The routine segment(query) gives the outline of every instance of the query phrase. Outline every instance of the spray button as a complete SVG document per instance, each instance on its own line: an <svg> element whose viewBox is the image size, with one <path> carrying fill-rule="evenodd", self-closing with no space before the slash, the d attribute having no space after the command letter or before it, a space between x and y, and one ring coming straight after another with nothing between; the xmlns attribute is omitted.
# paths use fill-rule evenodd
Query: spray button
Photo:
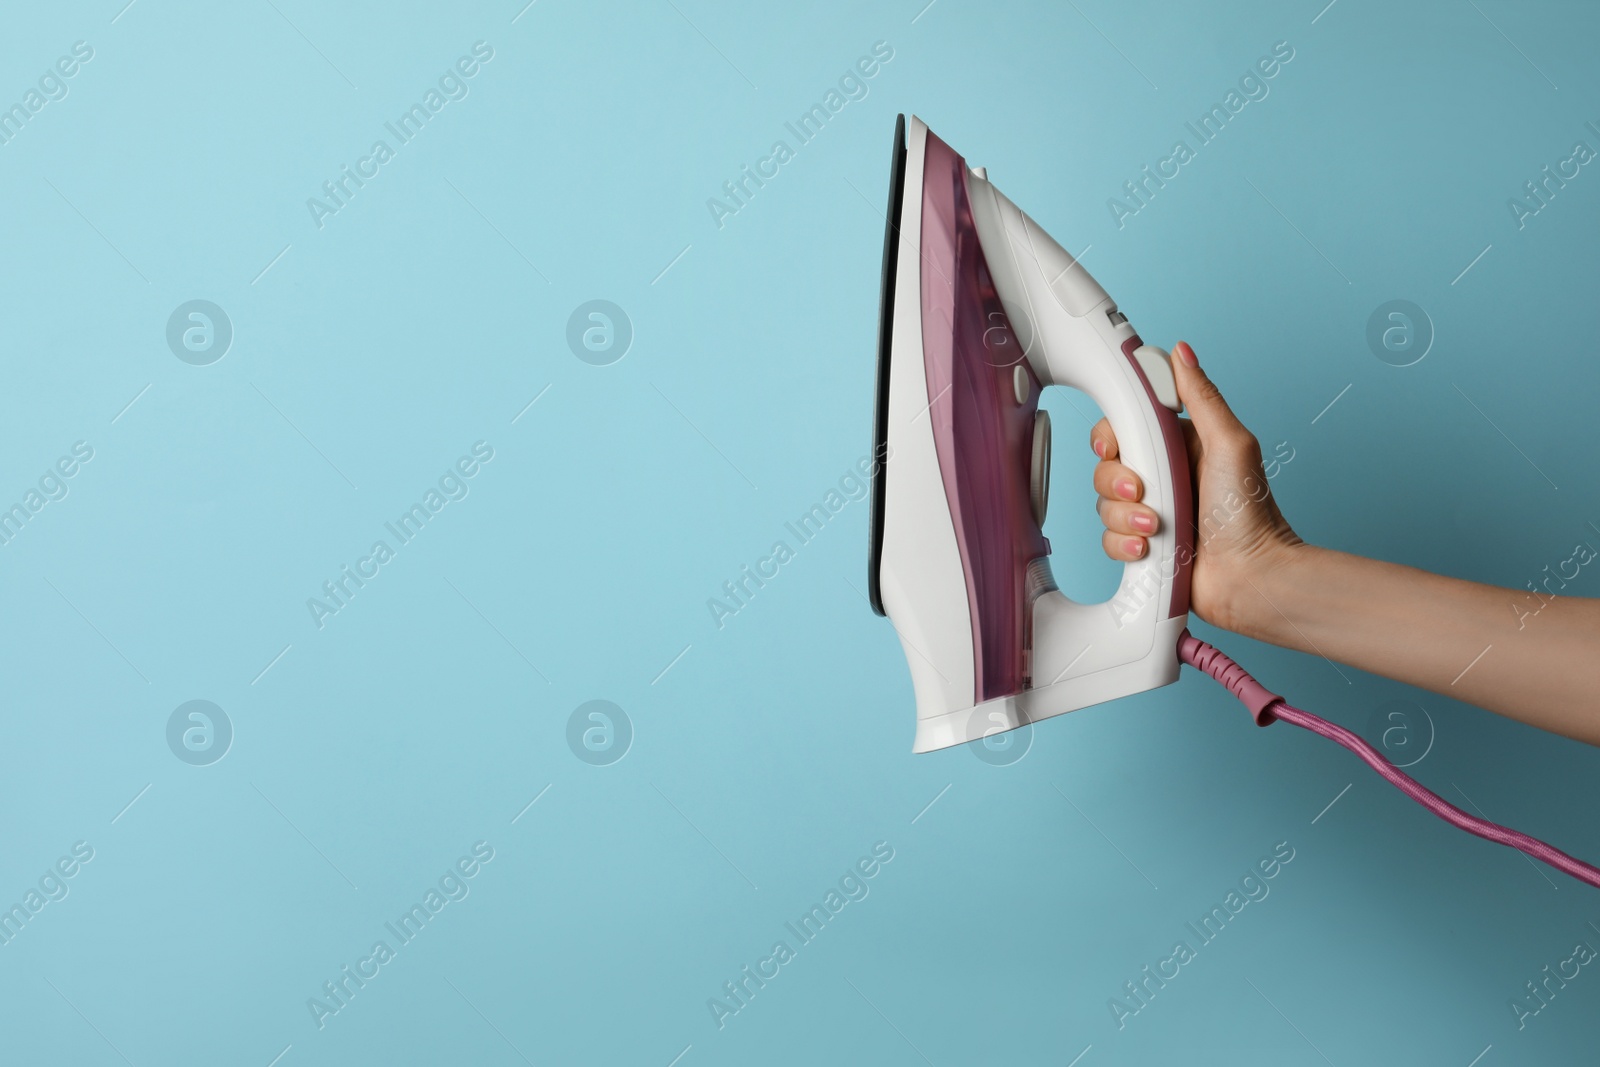
<svg viewBox="0 0 1600 1067"><path fill-rule="evenodd" d="M1164 406L1175 412L1180 411L1182 406L1178 397L1169 354L1156 346L1142 345L1134 350L1132 355L1144 373L1157 400Z"/></svg>

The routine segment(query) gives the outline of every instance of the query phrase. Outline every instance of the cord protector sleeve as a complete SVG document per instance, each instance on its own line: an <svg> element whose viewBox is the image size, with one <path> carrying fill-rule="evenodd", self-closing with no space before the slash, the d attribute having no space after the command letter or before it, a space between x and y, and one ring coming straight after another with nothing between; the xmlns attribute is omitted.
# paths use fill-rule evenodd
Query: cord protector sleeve
<svg viewBox="0 0 1600 1067"><path fill-rule="evenodd" d="M1600 870L1524 833L1475 817L1452 805L1401 771L1369 744L1352 732L1309 712L1290 706L1264 688L1228 656L1185 631L1178 643L1179 659L1216 679L1249 708L1260 726L1282 719L1333 741L1348 749L1413 800L1443 820L1469 833L1519 850L1590 885L1600 888Z"/></svg>

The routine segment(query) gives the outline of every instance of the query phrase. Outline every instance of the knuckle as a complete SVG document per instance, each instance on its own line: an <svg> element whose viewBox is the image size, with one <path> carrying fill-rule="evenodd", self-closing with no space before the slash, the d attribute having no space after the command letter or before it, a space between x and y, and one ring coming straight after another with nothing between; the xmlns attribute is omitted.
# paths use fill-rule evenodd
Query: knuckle
<svg viewBox="0 0 1600 1067"><path fill-rule="evenodd" d="M1116 439L1106 419L1102 419L1091 428L1089 435L1090 448L1103 458L1109 458L1116 454Z"/></svg>
<svg viewBox="0 0 1600 1067"><path fill-rule="evenodd" d="M1222 435L1222 444L1231 452L1241 457L1246 458L1254 457L1259 459L1261 452L1259 443L1254 435L1241 424L1235 424Z"/></svg>

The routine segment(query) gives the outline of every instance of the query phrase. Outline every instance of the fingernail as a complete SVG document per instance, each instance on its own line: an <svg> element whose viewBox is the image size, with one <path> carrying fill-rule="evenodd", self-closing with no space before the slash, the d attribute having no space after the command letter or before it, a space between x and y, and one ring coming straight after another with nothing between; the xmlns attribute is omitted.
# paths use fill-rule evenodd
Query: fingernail
<svg viewBox="0 0 1600 1067"><path fill-rule="evenodd" d="M1125 553L1135 558L1141 557L1144 553L1145 547L1145 543L1142 539L1136 538L1128 538L1123 541L1123 546Z"/></svg>
<svg viewBox="0 0 1600 1067"><path fill-rule="evenodd" d="M1124 478L1116 481L1113 487L1117 495L1127 500L1133 500L1136 494L1135 487L1131 480Z"/></svg>
<svg viewBox="0 0 1600 1067"><path fill-rule="evenodd" d="M1103 441L1099 440L1094 440L1092 447L1094 452L1101 459L1105 459L1105 445Z"/></svg>
<svg viewBox="0 0 1600 1067"><path fill-rule="evenodd" d="M1175 348L1175 352L1183 363L1187 366L1193 368L1198 366L1197 358L1191 346L1186 342L1180 341Z"/></svg>
<svg viewBox="0 0 1600 1067"><path fill-rule="evenodd" d="M1156 522L1153 516L1141 514L1136 514L1131 517L1131 523L1138 529L1148 533L1155 530Z"/></svg>

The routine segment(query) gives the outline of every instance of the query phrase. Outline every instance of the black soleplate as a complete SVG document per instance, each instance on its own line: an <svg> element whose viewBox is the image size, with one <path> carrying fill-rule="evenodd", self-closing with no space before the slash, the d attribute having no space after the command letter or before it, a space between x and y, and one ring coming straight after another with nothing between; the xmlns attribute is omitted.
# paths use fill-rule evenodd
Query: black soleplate
<svg viewBox="0 0 1600 1067"><path fill-rule="evenodd" d="M879 581L884 535L884 512L886 499L888 414L891 352L902 200L907 156L904 114L896 116L883 256L874 423L873 457L874 465L871 486L868 591L871 608L879 615L885 615Z"/></svg>

